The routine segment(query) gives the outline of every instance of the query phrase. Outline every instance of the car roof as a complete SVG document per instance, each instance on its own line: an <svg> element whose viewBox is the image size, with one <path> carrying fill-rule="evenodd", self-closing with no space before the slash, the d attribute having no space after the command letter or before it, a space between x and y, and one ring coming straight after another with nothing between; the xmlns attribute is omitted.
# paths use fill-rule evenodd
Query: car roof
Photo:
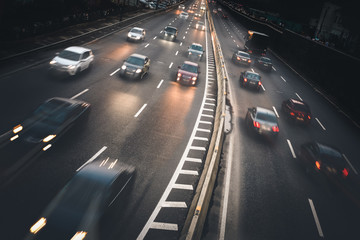
<svg viewBox="0 0 360 240"><path fill-rule="evenodd" d="M130 30L134 30L132 29L136 30L140 30L140 31L145 30L143 28L135 27L134 27Z"/></svg>
<svg viewBox="0 0 360 240"><path fill-rule="evenodd" d="M202 48L202 45L198 43L193 43L190 45L201 46Z"/></svg>
<svg viewBox="0 0 360 240"><path fill-rule="evenodd" d="M289 101L291 101L293 104L306 106L308 105L303 101L292 98L290 98Z"/></svg>
<svg viewBox="0 0 360 240"><path fill-rule="evenodd" d="M244 54L250 57L249 53L242 51L238 50L237 53L238 54Z"/></svg>
<svg viewBox="0 0 360 240"><path fill-rule="evenodd" d="M198 64L190 61L184 61L184 64L192 65L198 67Z"/></svg>
<svg viewBox="0 0 360 240"><path fill-rule="evenodd" d="M48 99L43 103L52 102L58 102L62 104L67 104L67 106L79 105L80 104L86 103L86 102L81 100L75 99L63 98L59 97L56 97Z"/></svg>
<svg viewBox="0 0 360 240"><path fill-rule="evenodd" d="M247 74L247 73L256 75L260 76L260 74L255 72L249 71L245 71L245 74Z"/></svg>
<svg viewBox="0 0 360 240"><path fill-rule="evenodd" d="M87 51L91 51L92 50L87 48L76 46L72 46L70 47L69 47L65 49L63 50L65 50L81 54Z"/></svg>
<svg viewBox="0 0 360 240"><path fill-rule="evenodd" d="M147 58L147 56L135 53L134 53L130 55L130 57L134 57L143 59Z"/></svg>
<svg viewBox="0 0 360 240"><path fill-rule="evenodd" d="M172 26L169 26L169 25L164 28L171 28L177 30L177 28Z"/></svg>

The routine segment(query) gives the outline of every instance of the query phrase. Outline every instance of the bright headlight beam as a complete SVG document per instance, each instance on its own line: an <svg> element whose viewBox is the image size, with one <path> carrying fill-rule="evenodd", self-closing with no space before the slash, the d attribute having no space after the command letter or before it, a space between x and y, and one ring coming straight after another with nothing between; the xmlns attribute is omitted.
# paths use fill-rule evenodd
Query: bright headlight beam
<svg viewBox="0 0 360 240"><path fill-rule="evenodd" d="M35 234L40 230L46 225L46 218L43 217L41 218L30 228L30 232L34 234Z"/></svg>
<svg viewBox="0 0 360 240"><path fill-rule="evenodd" d="M13 133L16 134L24 129L23 128L20 124L16 126L13 128Z"/></svg>

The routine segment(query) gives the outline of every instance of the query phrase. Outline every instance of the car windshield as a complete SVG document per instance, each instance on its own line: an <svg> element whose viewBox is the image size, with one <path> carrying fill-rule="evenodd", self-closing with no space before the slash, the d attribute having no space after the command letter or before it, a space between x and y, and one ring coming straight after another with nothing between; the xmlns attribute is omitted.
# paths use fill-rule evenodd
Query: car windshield
<svg viewBox="0 0 360 240"><path fill-rule="evenodd" d="M166 26L165 31L172 33L176 33L176 29L175 29L171 27L167 27Z"/></svg>
<svg viewBox="0 0 360 240"><path fill-rule="evenodd" d="M199 72L196 70L198 69L197 66L192 65L188 64L183 64L181 68L182 70L194 73L195 73Z"/></svg>
<svg viewBox="0 0 360 240"><path fill-rule="evenodd" d="M239 55L243 57L248 57L250 56L246 53L242 52L238 52L238 56Z"/></svg>
<svg viewBox="0 0 360 240"><path fill-rule="evenodd" d="M128 63L139 66L143 66L144 64L144 59L136 57L130 56L132 57L130 57L125 61Z"/></svg>
<svg viewBox="0 0 360 240"><path fill-rule="evenodd" d="M245 77L256 80L260 80L260 75L254 73L248 72L245 74L247 76Z"/></svg>
<svg viewBox="0 0 360 240"><path fill-rule="evenodd" d="M70 117L70 113L69 108L71 104L53 99L48 102L41 105L41 106L36 109L33 115L37 117L37 118L41 118L45 119L43 121L48 123L51 124L60 124L64 122Z"/></svg>
<svg viewBox="0 0 360 240"><path fill-rule="evenodd" d="M260 120L273 123L277 123L277 119L275 115L265 112L258 112L256 116L257 119Z"/></svg>
<svg viewBox="0 0 360 240"><path fill-rule="evenodd" d="M268 58L261 58L260 60L267 63L271 63L271 60Z"/></svg>
<svg viewBox="0 0 360 240"><path fill-rule="evenodd" d="M74 61L79 61L81 54L66 50L63 50L63 51L59 53L58 57L71 60Z"/></svg>
<svg viewBox="0 0 360 240"><path fill-rule="evenodd" d="M191 45L191 47L190 48L197 51L203 51L203 50L202 46L198 45Z"/></svg>
<svg viewBox="0 0 360 240"><path fill-rule="evenodd" d="M295 105L294 103L294 109L298 111L304 112L308 112L309 111L308 107L304 104L300 103L296 103Z"/></svg>
<svg viewBox="0 0 360 240"><path fill-rule="evenodd" d="M142 30L138 29L132 29L131 32L133 33L142 34Z"/></svg>

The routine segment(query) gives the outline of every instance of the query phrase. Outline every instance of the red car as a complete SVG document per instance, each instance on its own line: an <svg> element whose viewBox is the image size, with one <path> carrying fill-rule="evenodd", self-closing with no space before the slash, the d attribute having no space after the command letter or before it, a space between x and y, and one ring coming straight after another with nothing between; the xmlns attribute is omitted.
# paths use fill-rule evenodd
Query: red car
<svg viewBox="0 0 360 240"><path fill-rule="evenodd" d="M311 114L310 107L303 101L295 99L290 98L290 99L283 101L282 106L282 110L288 117L296 122L302 123L309 124L311 120Z"/></svg>
<svg viewBox="0 0 360 240"><path fill-rule="evenodd" d="M198 76L200 72L199 69L199 65L196 63L189 61L184 61L184 62L181 66L177 67L180 69L178 69L176 81L183 84L188 85L196 85L198 80Z"/></svg>

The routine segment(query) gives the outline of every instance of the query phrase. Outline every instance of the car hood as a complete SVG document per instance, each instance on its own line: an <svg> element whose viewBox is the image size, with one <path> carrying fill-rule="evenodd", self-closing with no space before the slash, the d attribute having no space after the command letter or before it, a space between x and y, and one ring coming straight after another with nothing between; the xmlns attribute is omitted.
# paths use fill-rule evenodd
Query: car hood
<svg viewBox="0 0 360 240"><path fill-rule="evenodd" d="M75 61L59 57L60 56L56 56L53 60L54 60L58 63L57 64L65 65L66 66L71 65L75 65L79 62L77 61Z"/></svg>
<svg viewBox="0 0 360 240"><path fill-rule="evenodd" d="M138 68L142 69L144 67L142 66L136 65L126 62L124 62L124 65L129 69L138 69Z"/></svg>
<svg viewBox="0 0 360 240"><path fill-rule="evenodd" d="M190 76L192 77L195 77L196 76L197 78L198 74L196 73L194 73L179 69L178 72L178 73L182 73L180 74Z"/></svg>
<svg viewBox="0 0 360 240"><path fill-rule="evenodd" d="M199 54L200 55L204 53L201 51L196 50L192 49L187 50L192 53Z"/></svg>

